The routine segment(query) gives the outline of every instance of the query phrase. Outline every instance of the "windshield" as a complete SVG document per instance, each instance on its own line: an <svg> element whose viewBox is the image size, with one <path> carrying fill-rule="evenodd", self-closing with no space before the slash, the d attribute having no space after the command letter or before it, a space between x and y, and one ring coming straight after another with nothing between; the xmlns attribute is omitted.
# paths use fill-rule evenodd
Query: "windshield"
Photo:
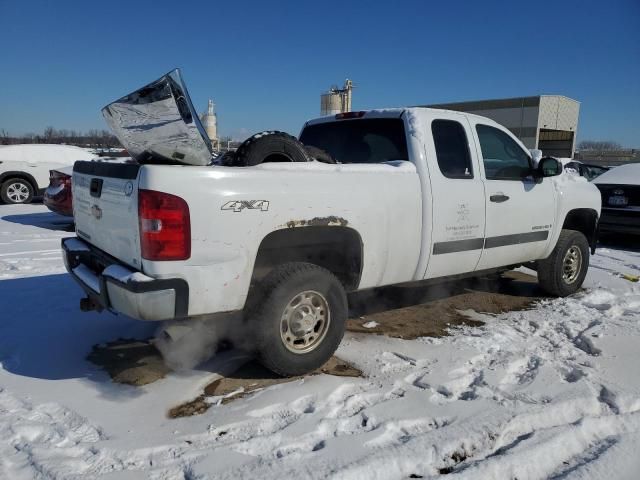
<svg viewBox="0 0 640 480"><path fill-rule="evenodd" d="M322 149L332 156L336 161L343 163L377 163L394 160L408 160L407 145L403 120L398 118L377 118L339 121L306 126L300 137L301 143Z"/></svg>
<svg viewBox="0 0 640 480"><path fill-rule="evenodd" d="M594 179L602 174L608 170L608 168L592 165L583 165L584 177L590 181Z"/></svg>

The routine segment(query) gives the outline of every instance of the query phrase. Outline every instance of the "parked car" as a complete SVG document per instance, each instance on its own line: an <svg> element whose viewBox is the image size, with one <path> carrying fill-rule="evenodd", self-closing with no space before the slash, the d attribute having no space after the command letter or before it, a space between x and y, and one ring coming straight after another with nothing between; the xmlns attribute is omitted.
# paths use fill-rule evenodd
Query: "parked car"
<svg viewBox="0 0 640 480"><path fill-rule="evenodd" d="M610 169L609 167L601 166L597 165L587 164L577 160L563 158L558 160L560 160L565 170L570 170L581 176L585 178L589 181L593 180L604 173Z"/></svg>
<svg viewBox="0 0 640 480"><path fill-rule="evenodd" d="M552 295L565 296L576 292L583 282L596 241L596 227L600 213L600 194L591 183L555 181L563 166L554 158L541 159L541 151L529 152L510 131L490 119L466 113L424 108L403 108L343 113L306 122L298 139L281 132L262 132L246 140L235 152L216 159L177 70L102 109L106 121L139 164L75 163L73 174L74 213L77 237L61 240L66 268L88 295L80 302L83 310L109 309L142 320L212 318L212 314L243 311L244 328L263 364L280 375L297 375L316 369L329 359L343 338L348 309L346 292L420 280L427 284L526 266L537 269L540 286Z"/></svg>
<svg viewBox="0 0 640 480"><path fill-rule="evenodd" d="M73 166L50 170L50 182L43 195L43 203L53 212L66 216L73 216L72 197L72 180Z"/></svg>
<svg viewBox="0 0 640 480"><path fill-rule="evenodd" d="M34 197L41 194L49 183L49 170L70 166L77 160L89 160L97 156L84 149L74 146L38 144L23 144L19 145L0 146L0 197L4 203L14 204L25 203L30 203Z"/></svg>
<svg viewBox="0 0 640 480"><path fill-rule="evenodd" d="M600 191L602 198L602 214L600 222L600 231L605 232L612 232L634 234L640 234L640 164L636 163L618 166L612 169L598 177L593 182Z"/></svg>
<svg viewBox="0 0 640 480"><path fill-rule="evenodd" d="M64 167L50 171L50 183L43 195L43 203L52 211L59 214L73 217L72 173L73 175L73 167ZM99 157L98 159L90 160L96 162L127 163L132 163L131 157Z"/></svg>

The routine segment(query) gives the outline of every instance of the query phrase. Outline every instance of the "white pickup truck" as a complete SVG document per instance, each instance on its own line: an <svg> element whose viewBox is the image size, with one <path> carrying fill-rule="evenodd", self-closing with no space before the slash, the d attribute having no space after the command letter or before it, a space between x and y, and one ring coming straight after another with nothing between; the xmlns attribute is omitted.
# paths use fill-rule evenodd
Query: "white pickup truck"
<svg viewBox="0 0 640 480"><path fill-rule="evenodd" d="M597 188L582 179L564 176L558 161L527 150L507 129L489 119L470 114L423 108L402 108L348 113L311 120L304 125L299 140L274 131L253 136L234 153L215 158L177 70L104 108L104 117L139 164L75 163L73 178L73 196L77 237L61 241L67 268L88 295L81 303L83 310L105 308L140 320L205 319L217 313L242 311L247 330L254 334L257 357L269 368L282 375L302 374L320 366L332 355L342 339L348 312L346 292L408 282L433 282L501 271L525 265L537 270L541 288L554 295L566 296L580 289L595 245L601 202Z"/></svg>

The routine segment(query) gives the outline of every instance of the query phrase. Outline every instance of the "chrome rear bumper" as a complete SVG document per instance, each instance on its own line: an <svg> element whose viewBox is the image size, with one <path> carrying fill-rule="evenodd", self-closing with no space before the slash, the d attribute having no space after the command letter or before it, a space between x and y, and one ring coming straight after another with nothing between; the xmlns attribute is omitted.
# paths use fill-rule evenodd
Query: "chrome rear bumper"
<svg viewBox="0 0 640 480"><path fill-rule="evenodd" d="M187 282L182 279L155 279L133 270L77 238L73 237L62 240L63 259L67 270L87 294L89 301L85 300L82 304L85 310L94 309L108 309L112 311L122 313L135 319L157 321L188 317L188 306L189 290Z"/></svg>

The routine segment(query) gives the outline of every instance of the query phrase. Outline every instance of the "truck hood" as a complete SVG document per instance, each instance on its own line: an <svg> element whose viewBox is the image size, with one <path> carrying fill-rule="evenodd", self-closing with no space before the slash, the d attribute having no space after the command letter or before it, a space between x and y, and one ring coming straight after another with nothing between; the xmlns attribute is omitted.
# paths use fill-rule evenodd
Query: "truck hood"
<svg viewBox="0 0 640 480"><path fill-rule="evenodd" d="M133 158L140 163L161 163L199 165L208 165L212 158L212 146L193 106L179 68L175 69L157 80L113 102L102 109L102 113L108 125Z"/></svg>

